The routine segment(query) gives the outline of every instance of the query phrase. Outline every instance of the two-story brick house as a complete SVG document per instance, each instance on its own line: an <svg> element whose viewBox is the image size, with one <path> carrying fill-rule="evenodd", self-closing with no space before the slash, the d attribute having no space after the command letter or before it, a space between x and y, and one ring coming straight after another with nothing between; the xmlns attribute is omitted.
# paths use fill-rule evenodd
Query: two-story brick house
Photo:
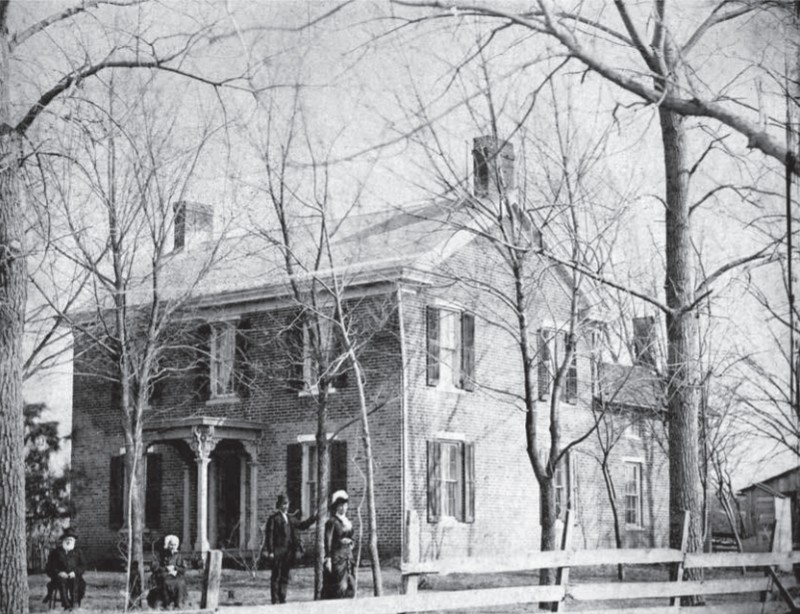
<svg viewBox="0 0 800 614"><path fill-rule="evenodd" d="M522 381L518 345L501 307L479 288L507 283L496 249L473 228L474 216L464 214L467 203L441 202L399 211L350 217L339 225L333 244L350 321L360 332L375 463L379 547L386 556L402 554L404 512L415 509L421 520L422 553L427 557L497 554L536 550L540 539L538 489L526 452L524 414L517 403ZM255 549L261 541L260 530L279 492L288 492L292 508L310 514L316 491L314 363L303 349L307 336L296 325L299 308L290 295L279 252L248 236L229 240L229 256L202 279L193 296L197 356L178 369L157 387L144 429L147 447L146 524L151 535L178 534L185 550L205 551L209 548ZM74 487L75 517L89 558L96 560L114 558L126 508L122 434L112 386L80 366L94 355L89 340L76 338L72 465L79 478ZM612 464L628 546L661 545L667 538L666 456L649 435L652 420L646 417L618 441ZM564 441L591 430L604 383L614 382L619 390L607 397L619 415L642 416L659 404L646 370L638 366L634 379L620 366L609 379L599 376L590 334L578 335L578 348L561 393ZM613 543L612 516L597 460L595 437L589 437L568 455L556 477L560 506L575 508L581 546L596 547ZM534 261L536 297L528 314L539 345L540 363L537 376L541 431L545 435L551 369L547 360L558 360L571 302L564 283L565 272L547 262ZM330 396L331 486L349 490L354 509L363 494L362 455L355 388L344 370L336 379ZM169 274L176 285L211 231L208 208L182 204ZM492 198L491 190L480 190L487 178L476 172L476 198Z"/></svg>

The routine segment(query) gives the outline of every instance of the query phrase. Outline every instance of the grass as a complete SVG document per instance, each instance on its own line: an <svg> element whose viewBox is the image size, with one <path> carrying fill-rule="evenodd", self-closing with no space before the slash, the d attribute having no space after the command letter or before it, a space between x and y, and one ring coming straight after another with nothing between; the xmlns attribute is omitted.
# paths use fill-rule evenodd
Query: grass
<svg viewBox="0 0 800 614"><path fill-rule="evenodd" d="M270 603L270 574L268 570L257 571L254 577L246 572L225 569L222 574L220 606L251 605L265 605ZM442 591L538 584L537 572L519 572L515 573L475 575L456 574L442 577L427 576L422 589ZM85 575L88 590L81 611L114 613L123 611L123 573L88 571ZM288 601L310 601L313 597L313 568L301 568L293 570L288 592ZM577 583L600 582L615 582L614 569L583 568L572 570L570 580ZM30 612L46 612L46 606L41 601L46 592L46 575L29 575L29 584L31 591ZM657 566L627 568L627 582L667 580L667 569ZM385 595L399 594L401 580L398 568L388 566L382 570ZM187 571L187 583L191 608L199 606L201 583L201 571ZM663 599L634 602L612 601L591 607L607 607L612 611L623 606L666 605ZM366 597L372 594L371 574L369 568L361 568L359 575L359 594ZM536 604L519 604L490 610L516 614L526 612L539 612ZM714 604L723 601L757 601L758 595L732 595L713 599ZM714 570L705 577L741 577L736 570L720 571ZM568 608L572 611L588 608L588 604L569 603ZM761 572L749 572L750 577L762 576ZM621 584L621 595L625 590Z"/></svg>

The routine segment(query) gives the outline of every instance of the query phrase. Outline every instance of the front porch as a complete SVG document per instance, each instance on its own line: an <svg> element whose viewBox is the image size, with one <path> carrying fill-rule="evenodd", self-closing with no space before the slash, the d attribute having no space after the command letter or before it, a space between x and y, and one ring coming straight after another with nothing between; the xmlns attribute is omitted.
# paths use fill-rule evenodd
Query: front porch
<svg viewBox="0 0 800 614"><path fill-rule="evenodd" d="M159 498L159 502L168 512L158 528L164 533L175 533L181 537L181 551L204 553L214 548L232 551L258 550L261 539L258 512L258 441L267 425L243 420L200 416L159 421L148 424L144 430L145 449L151 452L160 451L166 460L160 467L162 474L158 479L172 495Z"/></svg>

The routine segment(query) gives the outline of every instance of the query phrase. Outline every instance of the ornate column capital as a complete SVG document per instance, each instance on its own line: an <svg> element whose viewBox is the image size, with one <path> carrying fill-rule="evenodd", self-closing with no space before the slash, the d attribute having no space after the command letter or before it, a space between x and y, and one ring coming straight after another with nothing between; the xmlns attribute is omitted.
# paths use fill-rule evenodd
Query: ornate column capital
<svg viewBox="0 0 800 614"><path fill-rule="evenodd" d="M241 441L242 445L245 451L249 458L247 462L250 464L258 462L259 441Z"/></svg>
<svg viewBox="0 0 800 614"><path fill-rule="evenodd" d="M215 436L215 428L212 424L208 426L192 426L192 437L188 442L195 455L195 459L199 462L208 460L210 454L214 449L219 441Z"/></svg>

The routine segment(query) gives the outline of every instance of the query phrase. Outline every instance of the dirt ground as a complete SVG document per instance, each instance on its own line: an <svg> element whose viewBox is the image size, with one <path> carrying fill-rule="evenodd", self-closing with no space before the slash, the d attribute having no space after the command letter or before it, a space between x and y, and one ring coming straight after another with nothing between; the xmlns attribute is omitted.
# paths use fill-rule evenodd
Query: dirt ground
<svg viewBox="0 0 800 614"><path fill-rule="evenodd" d="M254 578L247 572L225 569L223 573L221 588L221 606L270 604L269 571L257 571ZM87 593L80 612L121 612L123 604L123 573L88 571L85 576L87 583ZM468 575L454 575L443 577L428 576L425 580L421 590L453 590L538 584L538 577L534 571L480 576ZM288 595L288 601L310 601L313 596L313 568L293 569ZM30 612L47 612L46 605L41 601L45 594L46 575L30 575L29 582L31 591ZM665 580L669 575L665 568L652 566L628 569L628 581L648 581ZM572 571L571 581L575 583L613 581L613 570L581 570ZM187 576L190 607L199 607L201 576L200 571L188 571ZM390 567L383 570L384 593L388 595L400 593L400 574L397 568ZM360 594L367 596L372 594L371 574L369 568L361 568L358 580ZM526 612L540 612L535 604L520 604L516 606L492 609L491 612L515 614ZM665 600L641 600L636 603L625 602L625 606L666 605ZM742 595L708 600L712 602L745 600ZM623 604L610 601L593 607L606 607L613 611ZM570 603L569 611L579 611L582 604ZM735 571L729 571L724 576L739 577ZM751 572L748 577L761 577L761 572ZM758 595L748 595L747 600L758 600ZM722 573L712 573L713 577L723 577Z"/></svg>

